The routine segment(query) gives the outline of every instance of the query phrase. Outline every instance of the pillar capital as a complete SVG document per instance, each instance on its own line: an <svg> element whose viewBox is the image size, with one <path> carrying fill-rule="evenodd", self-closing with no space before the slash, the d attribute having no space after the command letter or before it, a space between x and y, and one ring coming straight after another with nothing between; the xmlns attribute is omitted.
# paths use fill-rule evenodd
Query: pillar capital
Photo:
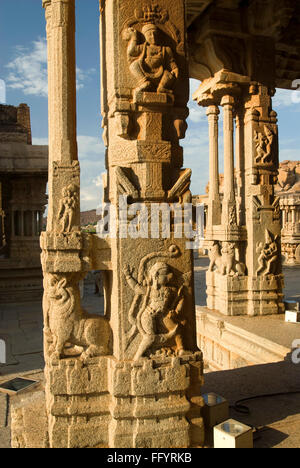
<svg viewBox="0 0 300 468"><path fill-rule="evenodd" d="M221 100L221 106L223 107L228 106L232 106L232 108L235 104L235 99L232 95L228 94L227 94L223 96Z"/></svg>
<svg viewBox="0 0 300 468"><path fill-rule="evenodd" d="M207 108L206 114L209 118L211 116L215 116L217 117L220 113L219 107L215 104L211 104L213 105L209 105Z"/></svg>

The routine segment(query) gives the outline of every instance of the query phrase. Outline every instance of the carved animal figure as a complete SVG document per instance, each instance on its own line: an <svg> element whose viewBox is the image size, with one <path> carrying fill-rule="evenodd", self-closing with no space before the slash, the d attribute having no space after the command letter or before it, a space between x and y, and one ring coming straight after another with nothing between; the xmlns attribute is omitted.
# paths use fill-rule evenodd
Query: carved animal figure
<svg viewBox="0 0 300 468"><path fill-rule="evenodd" d="M80 294L78 284L74 278L63 275L59 275L45 274L44 285L45 292L43 302L45 330L45 334L47 341L52 341L48 352L52 359L56 360L64 356L64 351L67 344L72 346L84 348L80 356L83 361L90 357L108 354L110 337L111 332L109 322L103 317L95 316L87 314L81 307L80 300Z"/></svg>
<svg viewBox="0 0 300 468"><path fill-rule="evenodd" d="M281 191L287 191L291 189L294 185L296 181L296 176L295 169L296 168L292 169L287 166L285 167L280 168L278 178L278 184L280 187Z"/></svg>
<svg viewBox="0 0 300 468"><path fill-rule="evenodd" d="M214 269L222 275L240 276L244 276L246 268L244 264L235 260L235 247L234 243L223 243L222 249L220 253L220 246L218 242L212 241L209 245L209 257L210 261L209 270L211 273Z"/></svg>

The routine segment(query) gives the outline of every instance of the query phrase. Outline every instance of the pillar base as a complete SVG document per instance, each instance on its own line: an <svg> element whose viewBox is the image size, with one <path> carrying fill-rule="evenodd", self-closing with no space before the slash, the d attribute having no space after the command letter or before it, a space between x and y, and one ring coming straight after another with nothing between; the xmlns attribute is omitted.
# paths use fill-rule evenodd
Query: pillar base
<svg viewBox="0 0 300 468"><path fill-rule="evenodd" d="M22 412L27 414L27 418L13 417L12 428L12 439L14 448L30 448L34 445L47 448L45 441L49 438L49 447L54 448L178 448L201 447L204 443L204 429L201 413L203 402L200 392L203 372L202 354L198 352L180 357L165 357L154 359L142 359L136 362L128 361L118 361L112 357L91 358L85 364L73 358L60 361L46 369L46 388L43 396L39 395L40 406L47 410L49 426L45 428L47 421L44 410L40 411L42 423L45 430L40 430L41 440L37 440L38 434L34 438L18 437L22 433L27 434L30 424L30 411L31 399L23 401ZM44 437L47 429L48 437Z"/></svg>
<svg viewBox="0 0 300 468"><path fill-rule="evenodd" d="M280 314L284 312L283 298L283 294L277 291L282 291L283 285L283 275L273 275L258 277L222 275L216 272L207 272L206 278L207 290L207 307L212 310L216 310L225 315L230 316L247 315L251 316Z"/></svg>

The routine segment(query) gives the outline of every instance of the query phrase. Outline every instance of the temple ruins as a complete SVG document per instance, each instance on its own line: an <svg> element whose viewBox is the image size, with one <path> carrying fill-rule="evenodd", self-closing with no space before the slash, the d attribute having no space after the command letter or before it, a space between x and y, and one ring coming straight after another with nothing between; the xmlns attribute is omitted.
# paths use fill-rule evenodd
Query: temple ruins
<svg viewBox="0 0 300 468"><path fill-rule="evenodd" d="M114 235L103 237L80 230L80 171L76 135L75 0L43 0L47 26L49 93L49 201L47 229L41 236L42 262L44 277L44 321L45 391L39 446L55 448L161 448L202 447L206 438L202 412L203 354L207 356L205 326L220 343L226 319L241 316L248 320L264 320L266 316L279 316L284 310L281 253L281 225L280 198L275 194L279 165L277 113L271 104L276 88L291 88L300 68L299 41L300 6L298 1L176 0L100 0L101 94L103 137L107 149L104 199L118 215ZM148 221L152 221L152 209L159 204L181 208L192 201L190 189L191 171L185 167L180 141L186 136L190 77L200 80L194 99L207 110L210 153L210 174L206 236L210 260L207 282L207 307L197 314L200 351L197 346L193 251L186 248L186 238L178 235L173 217L170 237L163 236L163 220L158 217L154 230L128 237L127 207L138 203ZM81 305L79 284L91 269L102 271L105 297L105 316L86 314ZM13 419L13 447L30 447L24 402L23 417ZM224 154L224 192L221 200L219 184L219 114L223 113ZM234 170L238 181L235 191Z"/></svg>
<svg viewBox="0 0 300 468"><path fill-rule="evenodd" d="M40 257L39 238L42 230L45 207L47 203L46 190L48 167L48 147L32 145L30 117L30 109L25 103L17 107L0 105L0 303L14 302L27 300L31 301L42 298L43 288L42 273Z"/></svg>

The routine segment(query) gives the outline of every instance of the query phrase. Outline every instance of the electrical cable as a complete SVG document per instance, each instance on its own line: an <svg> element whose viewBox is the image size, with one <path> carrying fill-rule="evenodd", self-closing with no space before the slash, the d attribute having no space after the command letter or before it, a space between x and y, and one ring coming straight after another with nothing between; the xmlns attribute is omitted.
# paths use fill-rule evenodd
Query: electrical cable
<svg viewBox="0 0 300 468"><path fill-rule="evenodd" d="M4 426L5 428L8 427L9 421L10 405L10 398L8 394L6 394L6 407L5 422Z"/></svg>
<svg viewBox="0 0 300 468"><path fill-rule="evenodd" d="M287 392L278 393L270 394L263 394L241 399L235 402L234 405L230 405L230 408L237 412L241 414L250 415L251 411L248 406L241 404L243 403L259 399L270 398L274 398L282 396L289 396L296 395L300 394L300 389L299 391ZM254 440L257 440L261 438L260 434L264 431L271 430L266 426L256 427L250 424L248 426L252 427L254 435Z"/></svg>
<svg viewBox="0 0 300 468"><path fill-rule="evenodd" d="M297 391L268 394L263 394L241 399L235 402L234 405L229 406L237 412L243 414L247 414L247 415L251 414L251 409L247 406L242 404L242 403L259 399L269 398L273 398L281 396L289 396L293 395L300 394L300 390Z"/></svg>

